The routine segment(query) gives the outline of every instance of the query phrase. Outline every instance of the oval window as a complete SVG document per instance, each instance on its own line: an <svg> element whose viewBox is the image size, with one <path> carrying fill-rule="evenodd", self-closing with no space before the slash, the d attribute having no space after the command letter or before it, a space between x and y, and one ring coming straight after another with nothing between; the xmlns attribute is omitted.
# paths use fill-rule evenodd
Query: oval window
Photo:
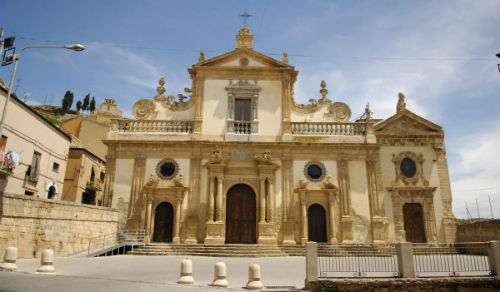
<svg viewBox="0 0 500 292"><path fill-rule="evenodd" d="M178 166L176 162L174 160L170 159L163 159L157 166L157 174L160 178L165 179L171 179L176 176L176 175L178 171Z"/></svg>
<svg viewBox="0 0 500 292"><path fill-rule="evenodd" d="M404 158L401 162L400 167L400 169L403 175L408 178L415 176L416 172L416 167L415 163L412 159L408 158Z"/></svg>
<svg viewBox="0 0 500 292"><path fill-rule="evenodd" d="M311 161L305 166L304 173L307 178L312 181L315 182L322 180L325 175L326 171L324 165L320 162L315 161Z"/></svg>

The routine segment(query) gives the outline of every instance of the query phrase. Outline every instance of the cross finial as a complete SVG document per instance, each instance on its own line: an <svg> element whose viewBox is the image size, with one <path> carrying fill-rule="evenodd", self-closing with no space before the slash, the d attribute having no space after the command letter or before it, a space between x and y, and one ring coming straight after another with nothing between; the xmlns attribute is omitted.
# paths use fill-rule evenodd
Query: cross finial
<svg viewBox="0 0 500 292"><path fill-rule="evenodd" d="M245 8L243 13L238 15L240 16L238 17L242 17L242 18L244 22L244 27L247 27L247 22L248 18L252 17L253 15L248 14L247 9Z"/></svg>

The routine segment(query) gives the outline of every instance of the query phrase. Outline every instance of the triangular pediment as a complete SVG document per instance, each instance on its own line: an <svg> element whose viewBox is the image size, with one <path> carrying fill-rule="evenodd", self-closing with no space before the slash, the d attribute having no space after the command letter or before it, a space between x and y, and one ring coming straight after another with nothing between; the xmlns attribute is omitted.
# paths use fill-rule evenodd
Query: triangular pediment
<svg viewBox="0 0 500 292"><path fill-rule="evenodd" d="M281 68L292 67L292 66L260 53L250 49L239 48L225 54L214 57L206 60L197 64L197 66L206 67L270 67Z"/></svg>
<svg viewBox="0 0 500 292"><path fill-rule="evenodd" d="M421 117L406 109L403 110L389 118L379 122L374 126L375 132L377 134L393 134L395 135L400 134L404 135L411 134L423 135L436 134L443 134L442 127L431 122Z"/></svg>

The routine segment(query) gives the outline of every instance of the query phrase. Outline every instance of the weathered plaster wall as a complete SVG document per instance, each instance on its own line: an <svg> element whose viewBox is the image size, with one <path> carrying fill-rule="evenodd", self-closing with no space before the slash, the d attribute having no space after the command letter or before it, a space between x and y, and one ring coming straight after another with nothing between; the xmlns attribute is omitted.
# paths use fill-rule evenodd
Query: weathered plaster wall
<svg viewBox="0 0 500 292"><path fill-rule="evenodd" d="M132 182L133 169L134 159L116 159L116 168L115 179L113 189L113 193L112 208L116 209L120 212L119 221L119 228L125 228L128 212L128 207L130 198L130 194Z"/></svg>
<svg viewBox="0 0 500 292"><path fill-rule="evenodd" d="M5 249L9 246L14 246L18 248L19 258L28 258L39 257L43 249L48 248L54 249L56 256L64 256L84 250L88 247L89 238L104 234L108 234L117 231L118 223L118 211L114 209L80 204L69 202L44 199L22 195L2 194L0 198L0 254L4 254Z"/></svg>
<svg viewBox="0 0 500 292"><path fill-rule="evenodd" d="M370 221L369 197L368 195L367 182L366 165L365 161L349 161L348 166L349 172L350 190L352 209L354 240L357 242L371 242Z"/></svg>

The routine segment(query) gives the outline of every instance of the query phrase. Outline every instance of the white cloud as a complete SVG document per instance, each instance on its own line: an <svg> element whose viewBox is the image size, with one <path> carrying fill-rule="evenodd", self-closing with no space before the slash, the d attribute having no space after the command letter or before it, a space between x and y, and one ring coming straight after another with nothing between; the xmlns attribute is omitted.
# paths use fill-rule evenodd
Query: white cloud
<svg viewBox="0 0 500 292"><path fill-rule="evenodd" d="M488 197L490 196L493 206L493 212L495 217L500 217L500 185L500 124L493 125L491 131L485 131L468 135L464 135L461 146L456 148L455 153L450 153L459 157L456 163L450 164L450 172L453 195L453 208L457 217L463 218L467 217L465 206L466 201L472 216L477 218L476 204L476 198L478 201L480 215L488 218L491 214Z"/></svg>

